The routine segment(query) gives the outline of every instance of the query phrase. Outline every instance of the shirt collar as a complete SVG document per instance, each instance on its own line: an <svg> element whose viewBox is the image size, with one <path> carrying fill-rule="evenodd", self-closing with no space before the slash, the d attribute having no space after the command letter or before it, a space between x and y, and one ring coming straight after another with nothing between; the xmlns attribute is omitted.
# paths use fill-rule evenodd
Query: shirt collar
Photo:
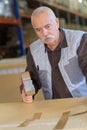
<svg viewBox="0 0 87 130"><path fill-rule="evenodd" d="M60 46L60 48L66 48L68 46L67 43L67 42L64 30L60 28L59 29L61 37Z"/></svg>

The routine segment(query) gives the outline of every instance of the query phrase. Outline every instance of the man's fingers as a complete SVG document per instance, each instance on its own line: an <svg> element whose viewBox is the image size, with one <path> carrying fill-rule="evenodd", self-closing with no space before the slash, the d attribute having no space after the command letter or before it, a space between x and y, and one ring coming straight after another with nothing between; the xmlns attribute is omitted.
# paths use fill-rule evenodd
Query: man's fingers
<svg viewBox="0 0 87 130"><path fill-rule="evenodd" d="M23 100L23 102L27 103L31 103L33 101L32 96L27 96L22 98Z"/></svg>
<svg viewBox="0 0 87 130"><path fill-rule="evenodd" d="M23 102L27 103L31 103L33 101L33 97L31 96L27 96L24 90L22 90L22 98Z"/></svg>

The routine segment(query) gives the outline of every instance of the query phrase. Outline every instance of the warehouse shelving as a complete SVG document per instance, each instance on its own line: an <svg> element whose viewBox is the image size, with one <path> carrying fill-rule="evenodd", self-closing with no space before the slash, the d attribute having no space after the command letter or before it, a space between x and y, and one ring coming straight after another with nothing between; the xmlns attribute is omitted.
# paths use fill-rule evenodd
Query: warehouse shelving
<svg viewBox="0 0 87 130"><path fill-rule="evenodd" d="M19 25L20 21L19 23L19 20L15 20L8 18L0 18L0 24L6 24L15 25Z"/></svg>
<svg viewBox="0 0 87 130"><path fill-rule="evenodd" d="M18 37L19 43L19 47L18 47L20 51L19 50L20 54L18 55L22 56L25 55L24 45L23 41L23 37L22 34L23 36L22 32L21 19L20 17L23 17L24 18L25 17L29 18L28 15L24 14L20 14L22 15L20 16L19 12L18 1L16 0L11 1L13 2L13 3L14 17L16 18L8 18L0 17L0 24L2 25L6 25L10 27L11 26L16 26L17 28ZM3 46L0 46L0 48L3 48Z"/></svg>
<svg viewBox="0 0 87 130"><path fill-rule="evenodd" d="M0 24L4 24L17 25L17 26L20 25L20 20L18 20L10 18L0 18ZM23 13L20 14L21 18L23 18L30 19L30 15Z"/></svg>
<svg viewBox="0 0 87 130"><path fill-rule="evenodd" d="M45 5L52 8L56 14L58 16L56 17L63 18L64 18L68 26L68 24L75 24L76 26L80 26L78 25L83 26L87 26L87 15L75 10L73 10L63 6L63 5L55 3L54 1L53 3L53 0L52 1L51 3L51 0L47 1L48 0L34 0L30 1L32 0L27 0L28 3L30 8L36 9L35 8L40 6Z"/></svg>
<svg viewBox="0 0 87 130"><path fill-rule="evenodd" d="M21 18L30 19L31 16L30 15L25 13L22 13L20 14Z"/></svg>
<svg viewBox="0 0 87 130"><path fill-rule="evenodd" d="M17 26L18 31L18 35L20 43L20 54L21 56L25 54L24 47L23 38L22 33L22 29L20 17L19 11L18 2L17 0L13 0L14 11L15 13L15 17L17 21L20 21L20 25Z"/></svg>
<svg viewBox="0 0 87 130"><path fill-rule="evenodd" d="M64 5L59 5L54 2L49 1L45 0L32 0L34 2L35 1L39 3L41 5L46 5L51 7L55 7L53 8L66 12L64 13L69 13L79 16L83 18L86 18L87 20L87 15L84 14L84 15L80 12L73 10L72 10L68 8L63 6ZM29 0L27 0L29 1L31 0Z"/></svg>

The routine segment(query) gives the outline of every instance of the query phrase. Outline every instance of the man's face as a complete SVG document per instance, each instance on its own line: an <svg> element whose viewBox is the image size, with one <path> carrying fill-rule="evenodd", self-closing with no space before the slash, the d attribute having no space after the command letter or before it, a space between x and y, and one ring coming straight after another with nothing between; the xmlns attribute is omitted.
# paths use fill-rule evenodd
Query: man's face
<svg viewBox="0 0 87 130"><path fill-rule="evenodd" d="M34 17L33 19L33 23L32 24L37 35L45 44L49 45L50 44L54 44L56 40L57 42L58 38L58 33L59 21L57 21L56 17L55 19L48 14L48 13L45 12L40 14L39 15L38 17Z"/></svg>

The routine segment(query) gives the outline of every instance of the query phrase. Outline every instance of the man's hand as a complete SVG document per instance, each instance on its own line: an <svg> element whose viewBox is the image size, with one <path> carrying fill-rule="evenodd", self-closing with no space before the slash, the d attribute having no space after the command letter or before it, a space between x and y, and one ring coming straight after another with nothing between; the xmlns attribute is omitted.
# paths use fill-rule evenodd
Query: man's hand
<svg viewBox="0 0 87 130"><path fill-rule="evenodd" d="M24 103L31 103L33 101L33 97L31 96L27 96L25 91L24 90L23 88L22 92L21 96L22 94L22 99Z"/></svg>

